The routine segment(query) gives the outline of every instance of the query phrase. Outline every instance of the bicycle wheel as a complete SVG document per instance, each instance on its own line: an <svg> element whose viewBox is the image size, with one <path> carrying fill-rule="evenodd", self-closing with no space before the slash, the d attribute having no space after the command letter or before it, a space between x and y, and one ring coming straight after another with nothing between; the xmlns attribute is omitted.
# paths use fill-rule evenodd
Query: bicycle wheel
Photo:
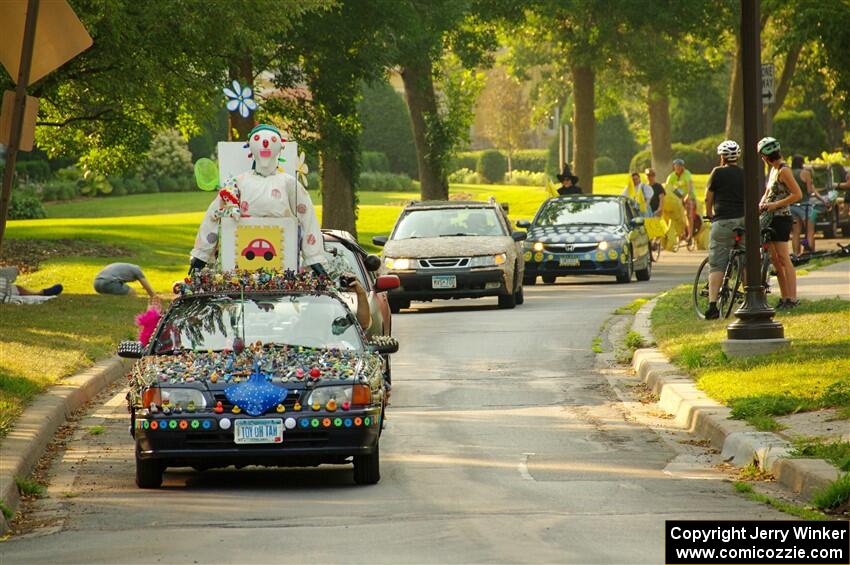
<svg viewBox="0 0 850 565"><path fill-rule="evenodd" d="M705 319L705 312L708 308L709 302L708 286L710 269L707 257L701 263L699 267L694 281L692 293L693 306L699 318Z"/></svg>
<svg viewBox="0 0 850 565"><path fill-rule="evenodd" d="M658 262L660 258L663 246L660 238L656 238L651 241L650 247L650 254L652 262Z"/></svg>
<svg viewBox="0 0 850 565"><path fill-rule="evenodd" d="M742 275L744 266L743 259L743 255L736 255L731 259L727 269L727 276L724 277L724 284L720 290L720 294L718 300L718 308L723 318L728 318L735 306L743 295L742 290Z"/></svg>
<svg viewBox="0 0 850 565"><path fill-rule="evenodd" d="M762 251L761 272L761 282L766 295L771 293L770 284L770 271L771 263L769 253L765 250Z"/></svg>

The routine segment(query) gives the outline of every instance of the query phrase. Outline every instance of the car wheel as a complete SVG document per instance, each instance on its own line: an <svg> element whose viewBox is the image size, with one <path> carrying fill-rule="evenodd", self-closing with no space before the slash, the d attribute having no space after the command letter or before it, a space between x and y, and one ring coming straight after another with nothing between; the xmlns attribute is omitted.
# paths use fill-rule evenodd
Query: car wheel
<svg viewBox="0 0 850 565"><path fill-rule="evenodd" d="M649 281L651 277L652 265L651 257L647 257L645 269L636 270L635 274L638 281Z"/></svg>
<svg viewBox="0 0 850 565"><path fill-rule="evenodd" d="M616 279L618 283L631 283L632 277L634 270L631 248L629 248L629 255L627 259L627 263L625 268L625 272L617 275Z"/></svg>
<svg viewBox="0 0 850 565"><path fill-rule="evenodd" d="M255 255L253 251L248 251L245 256L249 260L253 260L255 257Z"/></svg>
<svg viewBox="0 0 850 565"><path fill-rule="evenodd" d="M515 307L517 303L516 297L516 293L512 293L505 295L499 295L498 300L498 305L500 309L511 309Z"/></svg>
<svg viewBox="0 0 850 565"><path fill-rule="evenodd" d="M377 442L374 450L371 454L354 456L353 458L354 472L354 480L356 484L363 485L371 485L380 482L380 467L379 442Z"/></svg>
<svg viewBox="0 0 850 565"><path fill-rule="evenodd" d="M164 465L160 461L154 460L145 460L140 458L137 451L136 456L136 483L139 488L146 489L156 489L161 487L162 483L162 476L165 469Z"/></svg>
<svg viewBox="0 0 850 565"><path fill-rule="evenodd" d="M398 313L402 309L410 307L410 300L396 300L389 298L388 300L391 313Z"/></svg>
<svg viewBox="0 0 850 565"><path fill-rule="evenodd" d="M535 276L524 276L523 279L523 285L527 286L531 286L535 285L537 281L537 277Z"/></svg>
<svg viewBox="0 0 850 565"><path fill-rule="evenodd" d="M266 261L271 261L273 257L273 254L270 252L265 252L263 256Z"/></svg>
<svg viewBox="0 0 850 565"><path fill-rule="evenodd" d="M524 293L523 288L521 285L520 287L515 294L515 304L520 305L524 303Z"/></svg>
<svg viewBox="0 0 850 565"><path fill-rule="evenodd" d="M548 284L554 284L556 280L556 276L554 275L542 275L542 279L543 283Z"/></svg>

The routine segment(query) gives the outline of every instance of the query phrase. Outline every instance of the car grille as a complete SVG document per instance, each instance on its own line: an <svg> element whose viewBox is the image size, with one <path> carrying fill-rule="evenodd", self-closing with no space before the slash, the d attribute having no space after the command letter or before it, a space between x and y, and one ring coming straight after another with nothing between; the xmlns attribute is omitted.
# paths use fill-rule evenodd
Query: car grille
<svg viewBox="0 0 850 565"><path fill-rule="evenodd" d="M457 257L455 258L441 258L419 259L419 267L423 269L436 269L459 268L465 268L469 266L470 261L470 257Z"/></svg>
<svg viewBox="0 0 850 565"><path fill-rule="evenodd" d="M214 394L214 401L212 406L214 407L216 403L220 401L225 412L228 413L232 411L233 406L227 398L223 391L216 391ZM283 403L284 406L289 412L299 400L301 391L299 390L289 390L289 392ZM272 414L276 413L275 407L266 412Z"/></svg>
<svg viewBox="0 0 850 565"><path fill-rule="evenodd" d="M569 243L547 244L543 245L545 250L550 252L565 253L563 252L576 253L581 253L597 249L598 243L593 243Z"/></svg>

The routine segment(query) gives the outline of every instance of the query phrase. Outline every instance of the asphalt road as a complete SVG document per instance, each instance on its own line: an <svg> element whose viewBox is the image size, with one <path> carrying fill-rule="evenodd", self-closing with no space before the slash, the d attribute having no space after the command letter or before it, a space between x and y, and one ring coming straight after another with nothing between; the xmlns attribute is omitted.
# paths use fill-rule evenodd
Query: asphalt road
<svg viewBox="0 0 850 565"><path fill-rule="evenodd" d="M677 432L662 431L664 419L651 424L631 414L615 381L634 378L602 369L590 346L614 308L690 279L701 254L665 254L649 283L614 284L612 278L562 278L559 285L527 287L525 305L509 311L495 309L495 300L448 302L417 306L394 317L394 330L403 347L394 358L394 389L388 427L381 442L382 481L374 487L354 487L349 467L281 470L256 469L208 471L168 470L161 491L136 490L123 390L115 389L82 420L51 468L49 496L33 506L27 533L0 544L2 563L180 562L184 563L469 562L662 563L664 519L783 518L782 514L738 496L708 454L701 459Z"/></svg>

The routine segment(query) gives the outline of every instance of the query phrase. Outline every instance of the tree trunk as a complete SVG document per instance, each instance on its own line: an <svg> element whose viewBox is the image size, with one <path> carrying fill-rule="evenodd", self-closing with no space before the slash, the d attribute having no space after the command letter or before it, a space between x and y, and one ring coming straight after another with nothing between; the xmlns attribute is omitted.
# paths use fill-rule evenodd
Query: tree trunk
<svg viewBox="0 0 850 565"><path fill-rule="evenodd" d="M243 118L238 110L228 112L228 141L240 141L247 140L248 136L254 125L254 116L252 112L247 118ZM251 56L249 54L233 60L229 70L230 83L228 86L232 88L232 81L237 80L243 88L249 85L253 90L253 69Z"/></svg>
<svg viewBox="0 0 850 565"><path fill-rule="evenodd" d="M665 179L672 169L672 142L671 123L669 107L669 99L667 85L662 83L649 84L647 97L648 101L648 107L652 161L652 165L659 179Z"/></svg>
<svg viewBox="0 0 850 565"><path fill-rule="evenodd" d="M729 93L727 105L727 111L725 133L726 139L736 140L739 144L743 143L743 80L741 62L741 44L740 39L736 34L736 50L730 82Z"/></svg>
<svg viewBox="0 0 850 565"><path fill-rule="evenodd" d="M573 141L574 174L580 178L579 184L586 193L593 193L593 169L595 154L595 101L594 97L595 79L595 73L590 67L574 66L571 69L574 97L573 95L574 105L573 122L574 126Z"/></svg>
<svg viewBox="0 0 850 565"><path fill-rule="evenodd" d="M335 229L347 231L357 238L355 206L353 186L340 159L323 151L321 159L322 195L323 201L321 227L328 229Z"/></svg>
<svg viewBox="0 0 850 565"><path fill-rule="evenodd" d="M406 63L401 73L405 89L405 97L409 110L417 156L421 196L421 200L448 200L448 181L440 156L440 148L432 147L428 132L428 121L438 119L437 106L432 74L432 62L424 51L419 57Z"/></svg>
<svg viewBox="0 0 850 565"><path fill-rule="evenodd" d="M507 151L507 168L508 178L511 179L512 177L512 158L513 148L510 146L508 146Z"/></svg>

